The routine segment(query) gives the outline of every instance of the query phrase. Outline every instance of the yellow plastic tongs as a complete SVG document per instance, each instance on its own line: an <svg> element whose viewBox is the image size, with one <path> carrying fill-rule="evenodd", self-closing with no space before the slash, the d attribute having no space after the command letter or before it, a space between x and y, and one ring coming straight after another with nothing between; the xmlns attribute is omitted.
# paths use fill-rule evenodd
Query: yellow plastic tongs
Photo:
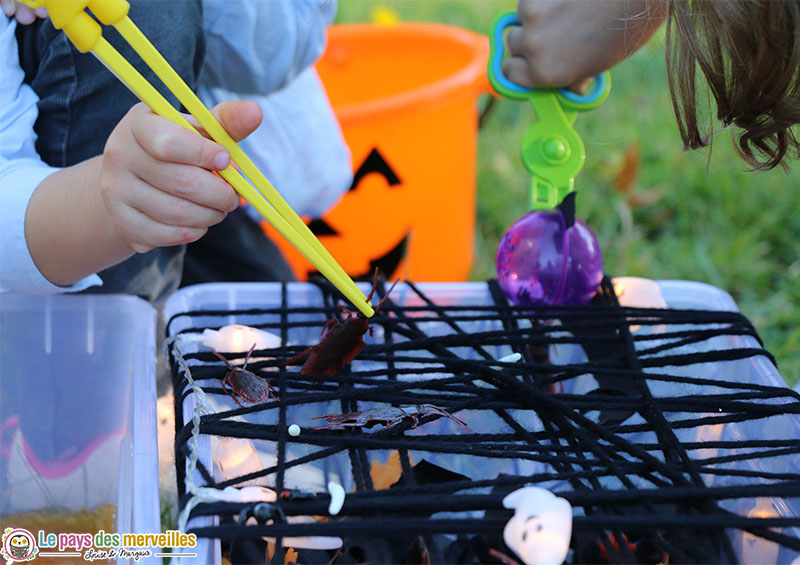
<svg viewBox="0 0 800 565"><path fill-rule="evenodd" d="M214 140L230 152L232 163L219 174L248 202L260 213L300 252L368 318L373 316L374 310L364 295L346 273L221 125L128 16L129 4L126 0L21 0L33 8L44 6L55 28L63 30L78 50L84 53L91 52L107 66L134 94L157 114L191 130L197 131L121 54L102 37L102 27L84 10L88 9L105 25L113 26ZM233 167L233 162L246 175L246 179Z"/></svg>

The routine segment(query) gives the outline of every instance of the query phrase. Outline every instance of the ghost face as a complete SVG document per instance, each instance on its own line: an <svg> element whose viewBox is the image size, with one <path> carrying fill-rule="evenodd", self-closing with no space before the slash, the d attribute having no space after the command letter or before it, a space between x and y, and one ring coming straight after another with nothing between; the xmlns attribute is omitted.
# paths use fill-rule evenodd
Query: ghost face
<svg viewBox="0 0 800 565"><path fill-rule="evenodd" d="M572 510L570 504L562 498L558 498L548 491L538 487L526 487L513 492L504 498L503 503L506 508L515 508L515 513L504 529L504 542L528 565L560 565L566 558L570 544L572 521Z"/></svg>

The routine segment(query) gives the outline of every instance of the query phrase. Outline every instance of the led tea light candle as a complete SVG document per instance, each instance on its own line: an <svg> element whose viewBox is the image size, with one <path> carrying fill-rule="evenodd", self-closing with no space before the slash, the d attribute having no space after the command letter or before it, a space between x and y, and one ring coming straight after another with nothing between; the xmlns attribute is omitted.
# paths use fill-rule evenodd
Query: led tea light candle
<svg viewBox="0 0 800 565"><path fill-rule="evenodd" d="M725 424L721 423L719 424L706 425L698 427L697 432L697 442L703 443L710 442L715 442L720 440L725 426ZM717 448L702 448L697 450L697 455L696 459L708 459L717 457L719 449ZM718 416L719 414L706 413L704 417Z"/></svg>
<svg viewBox="0 0 800 565"><path fill-rule="evenodd" d="M255 350L281 347L281 337L266 331L242 325L227 325L218 330L206 329L203 333L202 344L219 352L246 352L255 344Z"/></svg>
<svg viewBox="0 0 800 565"><path fill-rule="evenodd" d="M621 306L636 308L653 308L666 309L667 305L664 299L659 286L656 282L651 280L637 277L615 277L612 281L613 286L619 302ZM653 326L653 330L658 333L663 333L665 330L665 325ZM631 325L630 330L634 332L640 329L641 326L635 325Z"/></svg>
<svg viewBox="0 0 800 565"><path fill-rule="evenodd" d="M747 531L743 531L742 538L742 563L749 563L774 564L778 562L778 555L780 548L778 544L755 535ZM755 505L748 514L748 518L775 518L779 517L771 498L758 497ZM770 528L776 532L780 532L780 528Z"/></svg>
<svg viewBox="0 0 800 565"><path fill-rule="evenodd" d="M525 487L512 492L503 499L503 507L515 509L515 513L504 528L503 537L506 544L528 565L561 565L568 555L572 525L572 507L565 499L557 497L547 490L539 487Z"/></svg>
<svg viewBox="0 0 800 565"><path fill-rule="evenodd" d="M615 277L612 282L614 289L619 301L622 306L645 308L668 308L660 289L659 285L654 281L647 279L636 277Z"/></svg>
<svg viewBox="0 0 800 565"><path fill-rule="evenodd" d="M228 480L262 470L263 466L257 452L252 443L247 439L220 437L218 446L216 450L217 463L223 478ZM278 499L275 491L258 485L260 478L238 483L237 488L229 487L222 491L222 499L231 502L274 502ZM342 546L342 538L321 536L308 536L304 537L287 537L282 539L285 547L326 550L331 549L336 549ZM313 518L306 516L291 516L286 519L290 523L313 523ZM253 518L249 518L247 523L251 525L257 524ZM274 538L262 538L273 543ZM344 491L342 490L342 503L344 498Z"/></svg>
<svg viewBox="0 0 800 565"><path fill-rule="evenodd" d="M218 466L224 480L230 480L241 476L260 471L264 469L257 452L250 440L239 438L219 437L219 444L215 452ZM262 479L252 479L241 483L241 485L258 485Z"/></svg>

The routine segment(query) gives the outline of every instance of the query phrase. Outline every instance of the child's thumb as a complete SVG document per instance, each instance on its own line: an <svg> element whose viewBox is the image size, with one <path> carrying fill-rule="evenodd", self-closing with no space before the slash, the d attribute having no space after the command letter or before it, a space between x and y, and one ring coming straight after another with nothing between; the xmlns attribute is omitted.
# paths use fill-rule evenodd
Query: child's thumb
<svg viewBox="0 0 800 565"><path fill-rule="evenodd" d="M262 112L260 107L257 103L250 101L245 101L232 100L223 102L217 105L212 109L212 113L222 124L225 129L236 141L240 141L249 135L260 125L262 118Z"/></svg>

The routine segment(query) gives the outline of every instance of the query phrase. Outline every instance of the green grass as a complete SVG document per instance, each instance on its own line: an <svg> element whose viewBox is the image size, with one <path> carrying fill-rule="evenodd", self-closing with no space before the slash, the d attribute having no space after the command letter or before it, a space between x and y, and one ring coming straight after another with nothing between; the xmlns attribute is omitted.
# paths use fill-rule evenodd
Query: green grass
<svg viewBox="0 0 800 565"><path fill-rule="evenodd" d="M712 151L683 152L668 96L662 35L612 71L612 94L599 109L579 116L575 126L586 144L586 166L576 179L579 215L594 229L604 250L606 273L661 279L679 279L706 282L730 292L744 314L755 324L767 347L778 359L780 372L790 384L800 379L800 173L777 170L764 173L750 172L734 151L729 131L717 132ZM534 118L528 104L509 100L499 100L479 135L478 194L476 257L471 279L480 280L494 276L494 252L505 229L528 210L529 178L518 157L523 134ZM487 34L493 18L499 11L514 7L516 2L476 0L396 0L392 1L340 0L337 22L369 21L374 5L389 7L404 21L431 21L449 23ZM615 188L615 180L628 152L639 146L638 173L626 195ZM651 199L649 204L629 205L631 192L642 200Z"/></svg>

